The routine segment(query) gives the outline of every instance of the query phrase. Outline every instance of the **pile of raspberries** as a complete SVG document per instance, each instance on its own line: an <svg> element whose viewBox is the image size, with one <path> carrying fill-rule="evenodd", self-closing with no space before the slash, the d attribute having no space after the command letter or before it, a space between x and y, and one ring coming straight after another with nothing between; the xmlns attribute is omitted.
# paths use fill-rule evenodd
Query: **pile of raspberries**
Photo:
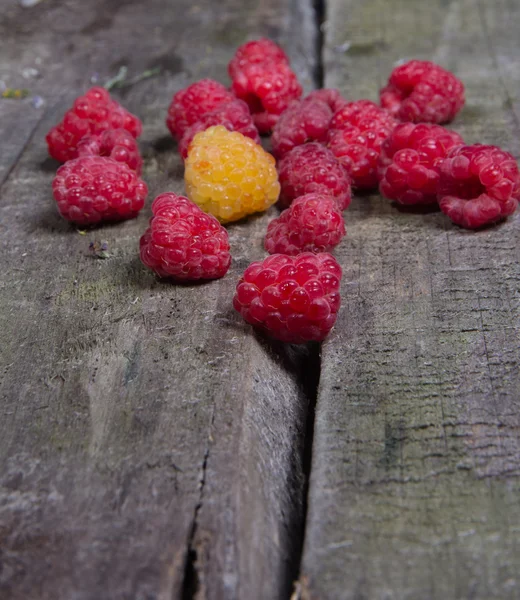
<svg viewBox="0 0 520 600"><path fill-rule="evenodd" d="M334 326L340 305L341 267L331 253L346 233L343 213L350 205L352 190L377 190L388 199L403 206L436 205L457 225L473 230L499 222L515 211L520 197L520 173L513 155L493 145L466 145L459 134L442 126L453 120L464 104L464 86L453 74L432 62L412 60L395 68L380 95L380 105L368 100L347 101L336 89L319 89L302 98L302 88L283 49L264 37L241 45L229 63L230 88L207 78L175 93L165 119L186 165L186 197L169 192L160 194L151 205L152 217L140 241L140 259L160 277L180 282L224 277L232 263L228 234L223 225L278 202L281 213L269 223L263 244L269 256L248 266L237 284L233 305L247 322L278 340L294 343L323 340ZM148 190L140 176L142 164L137 139L142 129L141 121L112 99L106 90L96 86L80 97L46 137L50 155L64 164L57 171L52 190L61 216L79 226L134 218L144 206ZM271 156L260 147L260 135L271 134Z"/></svg>

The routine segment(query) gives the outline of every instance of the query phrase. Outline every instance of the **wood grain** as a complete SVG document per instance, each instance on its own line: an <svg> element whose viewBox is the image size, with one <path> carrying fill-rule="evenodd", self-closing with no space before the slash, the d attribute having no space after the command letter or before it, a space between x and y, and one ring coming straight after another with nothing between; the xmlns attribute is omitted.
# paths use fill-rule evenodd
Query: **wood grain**
<svg viewBox="0 0 520 600"><path fill-rule="evenodd" d="M150 201L159 191L182 191L182 166L163 122L171 94L195 79L207 76L226 81L225 67L236 46L254 35L267 34L285 45L306 88L313 87L314 31L310 6L293 2L167 2L48 0L27 10L10 0L0 18L2 75L11 87L29 87L46 100L43 109L34 109L29 101L0 101L0 134L4 143L0 155L1 206L0 351L0 597L4 600L59 600L288 598L302 527L302 451L308 395L302 375L314 361L315 350L293 351L258 338L233 314L231 299L237 277L250 261L263 256L262 241L269 215L229 227L234 259L231 271L223 280L199 286L178 286L160 283L139 262L136 245L149 217L149 208L135 221L81 233L59 219L52 204L50 186L57 164L47 158L44 135L95 75L101 82L126 64L130 78L150 67L161 66L161 75L117 92L121 101L144 120L145 179L150 185ZM106 240L111 258L99 261L88 252L89 241ZM22 68L38 66L39 76L28 84L21 76Z"/></svg>
<svg viewBox="0 0 520 600"><path fill-rule="evenodd" d="M343 307L335 333L324 345L316 419L307 526L301 579L309 599L375 599L518 598L520 565L520 376L519 372L520 336L520 214L501 225L478 233L462 231L448 222L441 213L413 214L401 211L376 195L356 198L346 215L348 234L338 253L344 270ZM453 125L470 142L497 143L518 156L520 148L517 116L520 72L516 59L518 6L515 2L479 3L469 0L433 0L427 3L412 3L405 0L328 0L326 20L325 85L339 87L348 97L377 99L377 92L397 60L414 58L434 60L453 70L467 85L467 105Z"/></svg>

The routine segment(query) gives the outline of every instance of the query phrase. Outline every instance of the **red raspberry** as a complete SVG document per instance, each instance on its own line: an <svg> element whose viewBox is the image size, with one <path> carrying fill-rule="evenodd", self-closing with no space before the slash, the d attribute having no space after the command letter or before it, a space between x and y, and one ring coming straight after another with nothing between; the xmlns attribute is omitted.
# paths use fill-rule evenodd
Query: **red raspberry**
<svg viewBox="0 0 520 600"><path fill-rule="evenodd" d="M339 290L342 271L334 257L326 253L316 254L304 253L294 257L278 254L273 255L262 261L252 263L246 270L238 283L233 302L234 307L247 322L259 328L273 337L286 342L297 343L304 343L311 340L322 341L330 331L336 320L340 302Z"/></svg>
<svg viewBox="0 0 520 600"><path fill-rule="evenodd" d="M453 74L432 62L413 60L395 68L391 73L387 86L382 89L380 93L381 105L402 121L446 123L452 120L465 103L463 83Z"/></svg>
<svg viewBox="0 0 520 600"><path fill-rule="evenodd" d="M215 110L202 116L199 121L187 128L179 143L179 151L184 160L186 159L189 145L196 134L212 126L222 125L230 131L237 131L250 138L257 143L261 143L259 135L247 106L243 101L236 99L221 105Z"/></svg>
<svg viewBox="0 0 520 600"><path fill-rule="evenodd" d="M277 253L291 255L296 255L303 252L310 252L317 253L330 251L339 243L346 232L343 217L333 198L327 195L314 193L316 194L307 194L296 199L289 208L283 211L280 216L269 223L264 244L265 250L271 254Z"/></svg>
<svg viewBox="0 0 520 600"><path fill-rule="evenodd" d="M238 72L246 66L252 64L256 64L268 62L284 63L289 66L289 60L283 49L274 42L266 38L261 38L257 40L250 41L240 46L236 51L228 66L228 72L231 79L234 79Z"/></svg>
<svg viewBox="0 0 520 600"><path fill-rule="evenodd" d="M88 136L82 139L78 145L78 156L107 156L119 162L125 163L130 168L140 174L142 166L142 161L136 139L125 129L105 130L101 135Z"/></svg>
<svg viewBox="0 0 520 600"><path fill-rule="evenodd" d="M469 146L458 146L453 148L441 165L438 196L441 210L456 224L470 229L475 229L498 221L515 212L520 198L520 173L514 157L496 146L476 144Z"/></svg>
<svg viewBox="0 0 520 600"><path fill-rule="evenodd" d="M382 143L389 135L398 122L387 112L368 100L362 100L347 104L334 115L331 121L328 139L328 146L351 177L352 185L359 189L372 189L378 186L377 165Z"/></svg>
<svg viewBox="0 0 520 600"><path fill-rule="evenodd" d="M281 187L280 202L281 206L289 206L294 199L309 193L318 193L333 196L340 211L347 208L351 201L351 193L349 177L332 152L327 148L314 141L295 148L285 155L278 165L279 173L279 180Z"/></svg>
<svg viewBox="0 0 520 600"><path fill-rule="evenodd" d="M86 135L97 135L109 129L126 129L135 139L140 135L142 128L141 121L135 116L122 107L119 103L112 99L107 91L100 87L93 87L84 95L76 99L72 108L66 112L61 122L50 130L46 137L49 153L52 157L61 162L77 158L78 154L77 149L79 143Z"/></svg>
<svg viewBox="0 0 520 600"><path fill-rule="evenodd" d="M148 228L140 240L140 254L142 262L162 277L183 281L206 279L216 279L224 276L228 270L231 262L228 234L215 217L204 212L188 198L171 193L163 193L156 198L152 205L152 217Z"/></svg>
<svg viewBox="0 0 520 600"><path fill-rule="evenodd" d="M465 143L460 135L439 125L404 123L397 126L387 139L382 144L378 170L381 194L404 205L429 204L437 203L437 192L440 168L442 162L452 147Z"/></svg>
<svg viewBox="0 0 520 600"><path fill-rule="evenodd" d="M65 219L80 225L94 224L104 221L116 221L135 217L143 207L148 192L146 184L125 164L107 157L89 156L84 156L69 161L59 168L52 185L54 196L60 213Z"/></svg>
<svg viewBox="0 0 520 600"><path fill-rule="evenodd" d="M326 142L332 111L326 103L318 100L306 100L299 102L294 102L282 113L274 127L271 139L272 145L272 154L279 159L295 147L302 145L310 141Z"/></svg>
<svg viewBox="0 0 520 600"><path fill-rule="evenodd" d="M279 117L292 101L299 98L302 93L302 89L294 73L286 63L270 61L261 63L247 63L241 69L237 70L233 79L232 88L236 96L247 103L253 116L254 121L260 133L269 133L276 123Z"/></svg>
<svg viewBox="0 0 520 600"><path fill-rule="evenodd" d="M325 102L334 113L335 113L345 106L348 102L341 95L337 89L329 88L324 88L322 89L314 90L307 95L304 101L317 101Z"/></svg>
<svg viewBox="0 0 520 600"><path fill-rule="evenodd" d="M215 110L221 105L234 99L233 95L224 85L211 79L203 79L179 91L175 94L169 107L166 123L171 133L175 138L180 139L188 127L199 121L202 116L207 113Z"/></svg>

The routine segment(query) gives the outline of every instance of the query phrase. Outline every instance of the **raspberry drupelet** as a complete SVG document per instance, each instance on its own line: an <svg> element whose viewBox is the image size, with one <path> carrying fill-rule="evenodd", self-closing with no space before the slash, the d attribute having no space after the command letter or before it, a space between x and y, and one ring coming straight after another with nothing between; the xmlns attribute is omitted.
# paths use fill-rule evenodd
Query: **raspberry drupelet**
<svg viewBox="0 0 520 600"><path fill-rule="evenodd" d="M232 88L235 95L247 103L258 131L265 134L270 132L276 123L279 117L287 108L292 101L298 99L302 93L302 88L298 81L296 76L289 66L284 62L266 61L268 62L248 63L236 71L233 77Z"/></svg>
<svg viewBox="0 0 520 600"><path fill-rule="evenodd" d="M54 196L60 214L67 220L80 225L96 224L101 222L122 220L135 217L143 207L148 192L146 184L125 164L107 157L83 156L67 162L59 168L52 185Z"/></svg>
<svg viewBox="0 0 520 600"><path fill-rule="evenodd" d="M222 126L215 126L196 134L189 148L189 152L185 164L185 183L188 197L199 205L204 211L214 215L222 222L235 221L255 212L262 212L277 201L280 189L273 156L264 151L262 147L249 138L238 132L231 132Z"/></svg>
<svg viewBox="0 0 520 600"><path fill-rule="evenodd" d="M296 199L289 208L282 212L280 216L269 223L264 243L265 250L271 254L277 253L291 255L296 255L303 252L329 252L339 243L346 232L343 217L332 197L322 194L307 194Z"/></svg>
<svg viewBox="0 0 520 600"><path fill-rule="evenodd" d="M432 204L437 203L437 196L440 168L443 161L451 148L465 143L460 135L439 125L404 123L397 126L387 139L382 144L378 168L378 172L380 179L380 192L389 199L394 200L403 205Z"/></svg>
<svg viewBox="0 0 520 600"><path fill-rule="evenodd" d="M328 104L319 100L305 100L300 102L294 102L282 113L274 127L271 139L273 155L279 159L295 147L311 141L326 142L330 121L332 117L332 112Z"/></svg>
<svg viewBox="0 0 520 600"><path fill-rule="evenodd" d="M250 138L260 145L260 137L247 106L242 100L235 99L227 103L221 105L214 110L202 116L200 120L186 129L179 143L179 151L184 160L186 159L188 152L189 145L196 134L207 129L211 126L221 125L230 131L236 131Z"/></svg>
<svg viewBox="0 0 520 600"><path fill-rule="evenodd" d="M362 99L355 101L345 103L340 109L335 112L331 121L331 127L335 129L340 129L347 126L358 123L360 119L364 118L368 115L373 115L376 117L389 119L391 118L388 112L380 107L375 103L369 100Z"/></svg>
<svg viewBox="0 0 520 600"><path fill-rule="evenodd" d="M353 187L360 189L372 189L378 187L377 164L382 144L398 123L389 113L367 99L354 102L348 103L334 115L331 121L328 137L328 146L350 176Z"/></svg>
<svg viewBox="0 0 520 600"><path fill-rule="evenodd" d="M204 79L194 83L179 91L175 94L169 107L166 122L167 126L173 137L180 139L188 127L199 121L201 117L207 113L215 111L222 104L227 103L233 100L234 96L225 86L218 82L211 79Z"/></svg>
<svg viewBox="0 0 520 600"><path fill-rule="evenodd" d="M340 164L332 152L327 148L316 142L312 142L295 148L285 155L278 165L279 179L281 187L280 204L285 207L289 206L294 199L309 193L317 193L330 195L336 202L340 211L347 208L351 201L351 195L350 180L345 170Z"/></svg>
<svg viewBox="0 0 520 600"><path fill-rule="evenodd" d="M246 321L271 336L284 342L303 343L310 341L322 341L328 334L334 325L340 305L340 282L342 273L341 268L332 255L325 253L317 254L303 253L295 257L278 254L273 255L262 261L252 263L246 270L238 283L233 302L234 307Z"/></svg>
<svg viewBox="0 0 520 600"><path fill-rule="evenodd" d="M436 64L428 61L412 60L397 67L392 71L387 85L380 92L381 105L402 121L427 122L441 124L450 122L462 108L465 101L463 84L455 75Z"/></svg>
<svg viewBox="0 0 520 600"><path fill-rule="evenodd" d="M234 79L240 70L249 65L254 64L261 64L269 61L289 65L289 60L286 54L282 48L270 39L264 38L247 42L238 47L228 66L228 72L231 79Z"/></svg>
<svg viewBox="0 0 520 600"><path fill-rule="evenodd" d="M191 281L205 279L216 279L224 276L228 270L231 262L230 248L227 231L222 227L216 218L203 212L198 206L185 197L170 193L163 193L156 198L152 205L152 216L148 228L140 240L140 255L142 262L161 277L182 281Z"/></svg>
<svg viewBox="0 0 520 600"><path fill-rule="evenodd" d="M453 148L441 165L438 195L440 208L454 223L466 228L474 229L497 222L514 213L520 199L520 173L514 157L496 146L476 144L469 146L458 146Z"/></svg>
<svg viewBox="0 0 520 600"><path fill-rule="evenodd" d="M85 136L98 135L109 129L126 129L135 139L140 135L142 128L141 121L109 96L108 91L100 87L93 87L84 95L77 98L74 102L73 107L66 112L61 122L50 130L46 137L49 153L52 157L61 162L65 162L78 157L78 145Z"/></svg>
<svg viewBox="0 0 520 600"><path fill-rule="evenodd" d="M130 168L140 175L142 166L142 159L139 152L139 148L136 139L127 131L123 129L109 129L98 135L93 135L83 138L78 145L78 156L107 156L119 162L125 163Z"/></svg>

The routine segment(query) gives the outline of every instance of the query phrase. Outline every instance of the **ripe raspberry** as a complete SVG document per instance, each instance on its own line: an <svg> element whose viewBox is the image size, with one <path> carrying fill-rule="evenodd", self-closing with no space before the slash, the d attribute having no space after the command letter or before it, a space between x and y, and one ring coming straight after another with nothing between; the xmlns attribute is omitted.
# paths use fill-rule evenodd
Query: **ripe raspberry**
<svg viewBox="0 0 520 600"><path fill-rule="evenodd" d="M275 159L249 138L237 132L229 132L224 126L215 126L196 134L190 146L188 156L185 163L185 180L187 195L205 211L215 216L222 222L236 221L252 213L264 211L278 199L280 188L275 167Z"/></svg>
<svg viewBox="0 0 520 600"><path fill-rule="evenodd" d="M252 263L246 270L238 283L233 301L234 308L240 313L247 322L259 328L276 339L293 343L304 343L311 340L322 341L330 331L336 320L340 304L340 296L339 291L342 272L338 263L330 254L324 253L318 254L304 253L294 257L278 254L273 255L262 261Z"/></svg>
<svg viewBox="0 0 520 600"><path fill-rule="evenodd" d="M210 79L204 79L190 85L175 94L169 107L167 116L166 123L173 137L180 139L187 128L197 122L204 114L214 111L221 105L234 99L233 95L225 86L220 83Z"/></svg>
<svg viewBox="0 0 520 600"><path fill-rule="evenodd" d="M279 171L279 179L281 187L280 202L283 206L289 206L294 199L309 193L315 193L326 194L333 197L340 211L347 208L351 201L351 193L349 177L332 152L327 148L315 142L311 142L302 146L298 146L285 155L278 165Z"/></svg>
<svg viewBox="0 0 520 600"><path fill-rule="evenodd" d="M334 115L331 121L328 139L328 146L351 177L352 185L359 189L370 189L378 186L377 166L381 145L397 124L396 120L387 112L368 100L362 100L349 103Z"/></svg>
<svg viewBox="0 0 520 600"><path fill-rule="evenodd" d="M109 129L125 129L136 139L141 133L142 125L140 120L111 98L106 89L99 87L93 87L84 95L77 98L74 103L73 107L66 112L61 122L50 130L46 137L49 153L52 157L61 162L77 158L78 154L77 149L79 143L86 135L97 135Z"/></svg>
<svg viewBox="0 0 520 600"><path fill-rule="evenodd" d="M240 46L236 51L228 66L228 72L231 79L234 79L238 72L246 66L252 64L258 64L268 62L283 63L289 66L289 60L283 49L274 42L266 38L261 38L257 40L250 41Z"/></svg>
<svg viewBox="0 0 520 600"><path fill-rule="evenodd" d="M397 67L392 71L387 86L382 89L380 93L381 105L388 110L395 116L403 121L441 123L446 123L452 120L465 103L463 84L454 74L431 62L425 61L412 60Z"/></svg>
<svg viewBox="0 0 520 600"><path fill-rule="evenodd" d="M469 146L459 146L452 148L447 157L441 165L438 196L441 210L456 224L471 229L475 229L498 221L514 213L520 199L520 173L514 157L496 146L476 144Z"/></svg>
<svg viewBox="0 0 520 600"><path fill-rule="evenodd" d="M224 276L228 270L231 262L230 248L227 231L220 225L216 218L203 212L198 206L185 197L170 193L163 193L156 198L152 205L152 217L148 228L140 240L140 254L142 262L160 276L181 281L219 278Z"/></svg>
<svg viewBox="0 0 520 600"><path fill-rule="evenodd" d="M437 203L437 190L441 163L446 157L451 147L465 143L460 135L439 125L404 123L397 126L387 139L382 144L378 168L381 194L404 205L428 204Z"/></svg>
<svg viewBox="0 0 520 600"><path fill-rule="evenodd" d="M273 155L279 159L295 147L302 145L310 141L326 142L330 121L332 117L332 111L326 103L318 100L307 100L299 102L294 102L282 113L274 127L271 139Z"/></svg>
<svg viewBox="0 0 520 600"><path fill-rule="evenodd" d="M327 195L316 194L307 194L296 199L289 208L283 211L280 216L269 223L264 244L265 250L271 254L277 253L291 255L295 255L305 252L317 253L330 251L339 243L346 232L343 217L333 198Z"/></svg>
<svg viewBox="0 0 520 600"><path fill-rule="evenodd" d="M286 63L270 61L259 63L248 63L236 71L233 78L232 89L236 96L247 103L253 116L254 121L260 133L269 133L276 123L279 117L292 101L298 99L302 93L302 89L294 73Z"/></svg>
<svg viewBox="0 0 520 600"><path fill-rule="evenodd" d="M179 151L184 160L186 159L189 145L196 134L207 129L211 126L221 125L230 131L237 131L250 138L256 143L260 144L260 138L247 105L241 100L235 99L227 103L220 105L216 110L202 116L199 121L187 128L179 143Z"/></svg>
<svg viewBox="0 0 520 600"><path fill-rule="evenodd" d="M59 168L52 185L54 196L60 213L65 219L80 225L94 224L103 221L116 221L135 217L142 208L148 191L145 183L125 164L106 157L83 156L67 162Z"/></svg>
<svg viewBox="0 0 520 600"><path fill-rule="evenodd" d="M107 156L119 162L125 163L130 168L140 174L142 166L142 159L139 152L139 148L136 140L126 129L107 130L100 134L88 136L82 139L78 145L78 156Z"/></svg>
<svg viewBox="0 0 520 600"><path fill-rule="evenodd" d="M348 102L341 95L337 89L329 88L324 88L315 90L309 93L303 101L315 101L317 100L326 103L332 111L332 113L335 113L345 106Z"/></svg>

